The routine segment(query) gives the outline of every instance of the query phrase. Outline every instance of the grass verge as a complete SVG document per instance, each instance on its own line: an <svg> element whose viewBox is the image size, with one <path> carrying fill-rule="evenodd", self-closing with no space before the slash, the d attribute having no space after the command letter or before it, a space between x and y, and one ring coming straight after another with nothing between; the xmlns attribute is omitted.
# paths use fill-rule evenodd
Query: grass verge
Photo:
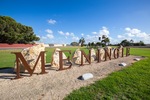
<svg viewBox="0 0 150 100"><path fill-rule="evenodd" d="M147 56L148 58L133 64L133 65L117 72L115 72L109 75L107 78L97 81L89 86L80 88L79 90L75 90L69 95L63 100L150 100L150 79L149 75L150 77L150 49L140 48L132 48L130 53L134 55Z"/></svg>

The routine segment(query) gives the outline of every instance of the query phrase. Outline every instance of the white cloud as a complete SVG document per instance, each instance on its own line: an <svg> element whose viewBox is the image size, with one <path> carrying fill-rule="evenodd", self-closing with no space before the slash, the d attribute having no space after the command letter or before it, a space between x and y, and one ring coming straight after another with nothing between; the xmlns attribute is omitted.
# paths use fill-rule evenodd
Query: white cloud
<svg viewBox="0 0 150 100"><path fill-rule="evenodd" d="M56 22L56 20L50 19L48 21L49 24L55 24Z"/></svg>
<svg viewBox="0 0 150 100"><path fill-rule="evenodd" d="M83 32L82 34L81 32L81 36L84 36Z"/></svg>
<svg viewBox="0 0 150 100"><path fill-rule="evenodd" d="M68 39L73 39L68 42L74 41L78 41L79 39L79 37L75 36L74 33L70 32L68 32L58 31L59 34L64 36L64 38L70 40Z"/></svg>
<svg viewBox="0 0 150 100"><path fill-rule="evenodd" d="M74 37L75 36L74 33L70 33L70 36Z"/></svg>
<svg viewBox="0 0 150 100"><path fill-rule="evenodd" d="M47 37L50 39L54 38L53 33L53 31L49 29L44 30L48 33L46 36Z"/></svg>
<svg viewBox="0 0 150 100"><path fill-rule="evenodd" d="M102 27L102 29L100 29L97 33L96 31L92 32L92 35L86 35L85 39L86 43L91 42L99 42L99 37L102 37L102 35L106 35L106 37L111 38L109 35L109 31L107 27Z"/></svg>
<svg viewBox="0 0 150 100"><path fill-rule="evenodd" d="M79 37L74 37L76 36L72 37L73 42L74 41L78 41L77 42L79 41Z"/></svg>
<svg viewBox="0 0 150 100"><path fill-rule="evenodd" d="M69 36L71 34L68 32L66 32L66 36Z"/></svg>
<svg viewBox="0 0 150 100"><path fill-rule="evenodd" d="M125 38L124 36L120 35L116 36L120 39Z"/></svg>
<svg viewBox="0 0 150 100"><path fill-rule="evenodd" d="M59 34L64 35L64 32L62 31L58 31Z"/></svg>
<svg viewBox="0 0 150 100"><path fill-rule="evenodd" d="M43 40L47 39L47 37L43 36L40 38Z"/></svg>
<svg viewBox="0 0 150 100"><path fill-rule="evenodd" d="M53 34L53 31L49 29L46 29L45 31L50 34Z"/></svg>
<svg viewBox="0 0 150 100"><path fill-rule="evenodd" d="M68 36L74 37L75 36L74 33L70 32L72 33L66 32L66 33L62 31L58 31L58 33L65 36L66 37L70 37Z"/></svg>
<svg viewBox="0 0 150 100"><path fill-rule="evenodd" d="M92 34L97 34L97 32L92 32Z"/></svg>
<svg viewBox="0 0 150 100"><path fill-rule="evenodd" d="M54 38L53 34L47 34L46 36L50 39Z"/></svg>
<svg viewBox="0 0 150 100"><path fill-rule="evenodd" d="M116 36L121 40L121 39L124 40L122 39L132 40L130 39L134 40L134 42L144 41L143 42L145 43L150 43L150 42L149 42L150 38L149 34L146 33L141 31L142 30L140 30L136 28L131 28L127 27L126 29L125 27L125 33L121 35Z"/></svg>
<svg viewBox="0 0 150 100"><path fill-rule="evenodd" d="M108 28L104 27L102 27L102 28L99 32L99 36L106 35L108 37L109 36L109 32Z"/></svg>

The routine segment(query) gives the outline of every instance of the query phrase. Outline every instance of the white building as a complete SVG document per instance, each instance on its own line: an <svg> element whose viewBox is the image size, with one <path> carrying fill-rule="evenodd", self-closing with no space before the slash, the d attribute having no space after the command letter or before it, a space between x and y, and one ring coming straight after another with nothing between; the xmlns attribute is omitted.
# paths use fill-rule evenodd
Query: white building
<svg viewBox="0 0 150 100"><path fill-rule="evenodd" d="M65 44L49 44L50 47L54 47L52 46L57 47L63 47L67 45Z"/></svg>

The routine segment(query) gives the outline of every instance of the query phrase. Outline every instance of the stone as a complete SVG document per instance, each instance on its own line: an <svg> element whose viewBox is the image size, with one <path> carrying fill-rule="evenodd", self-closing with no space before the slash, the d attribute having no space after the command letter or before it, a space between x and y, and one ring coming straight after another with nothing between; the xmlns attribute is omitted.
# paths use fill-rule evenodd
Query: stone
<svg viewBox="0 0 150 100"><path fill-rule="evenodd" d="M139 61L141 59L139 58L134 58L135 61Z"/></svg>
<svg viewBox="0 0 150 100"><path fill-rule="evenodd" d="M104 60L105 58L105 52L104 48L99 48L101 57L101 60Z"/></svg>
<svg viewBox="0 0 150 100"><path fill-rule="evenodd" d="M91 78L93 78L93 74L90 73L86 73L82 75L81 78L83 80L87 80Z"/></svg>
<svg viewBox="0 0 150 100"><path fill-rule="evenodd" d="M56 48L53 53L52 58L51 67L54 67L59 69L60 65L59 67L59 51L61 51L61 49L57 48ZM66 55L63 53L62 52L63 56L62 54L63 59L67 59Z"/></svg>
<svg viewBox="0 0 150 100"><path fill-rule="evenodd" d="M111 51L113 50L112 47L108 46L105 47L105 48L108 52L109 56L110 54L110 50L111 52L111 56L113 52Z"/></svg>
<svg viewBox="0 0 150 100"><path fill-rule="evenodd" d="M40 44L27 48L23 49L21 52L21 53L29 65L30 65L30 66L32 70L34 66L39 55L41 51L45 51L45 47L44 44ZM34 72L36 73L40 73L41 71L41 61L40 63L41 58L40 58L35 68ZM22 61L19 65L20 69L20 72L26 72L26 68L25 70L23 63L22 65ZM15 62L15 64L14 70L16 73L16 69L17 67ZM45 57L46 59L46 55L45 53Z"/></svg>
<svg viewBox="0 0 150 100"><path fill-rule="evenodd" d="M80 49L76 49L76 50L73 55L72 60L74 64L81 64L81 50ZM86 61L86 59L83 55L83 63L87 62Z"/></svg>
<svg viewBox="0 0 150 100"><path fill-rule="evenodd" d="M118 47L119 51L119 55L121 58L122 54L123 50L122 52L123 46L121 45Z"/></svg>
<svg viewBox="0 0 150 100"><path fill-rule="evenodd" d="M95 61L96 59L96 53L94 49L92 47L91 52L91 62Z"/></svg>
<svg viewBox="0 0 150 100"><path fill-rule="evenodd" d="M124 63L120 63L119 66L126 66L127 64L123 62Z"/></svg>
<svg viewBox="0 0 150 100"><path fill-rule="evenodd" d="M121 44L120 46L116 48L116 49L120 50L119 51L119 57L122 57L122 54L123 50L122 52L123 46ZM117 50L115 51L115 49L113 47L112 50L112 59L114 56L114 54L116 55L117 58ZM116 52L114 53L114 52L114 51Z"/></svg>

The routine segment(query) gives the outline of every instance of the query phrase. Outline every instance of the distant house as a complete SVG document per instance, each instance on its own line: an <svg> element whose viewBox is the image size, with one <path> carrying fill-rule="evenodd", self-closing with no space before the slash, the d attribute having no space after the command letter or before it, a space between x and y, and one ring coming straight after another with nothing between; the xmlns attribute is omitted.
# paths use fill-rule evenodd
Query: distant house
<svg viewBox="0 0 150 100"><path fill-rule="evenodd" d="M44 44L45 47L49 47L49 44Z"/></svg>
<svg viewBox="0 0 150 100"><path fill-rule="evenodd" d="M150 47L150 44L144 44L148 47Z"/></svg>
<svg viewBox="0 0 150 100"><path fill-rule="evenodd" d="M66 46L66 44L49 44L50 47L62 47Z"/></svg>

